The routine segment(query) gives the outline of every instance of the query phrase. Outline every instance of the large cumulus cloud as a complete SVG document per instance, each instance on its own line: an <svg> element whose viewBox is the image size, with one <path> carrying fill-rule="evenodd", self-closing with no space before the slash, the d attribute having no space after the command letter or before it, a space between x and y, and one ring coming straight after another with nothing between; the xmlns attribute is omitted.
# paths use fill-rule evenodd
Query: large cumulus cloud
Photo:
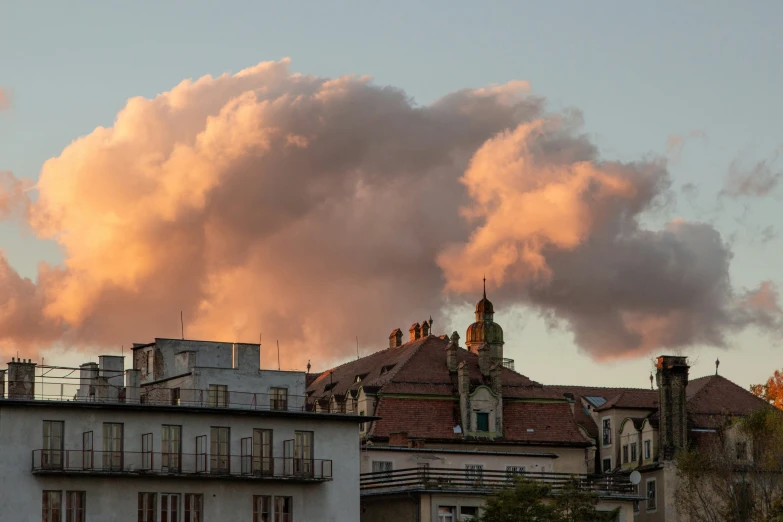
<svg viewBox="0 0 783 522"><path fill-rule="evenodd" d="M117 344L179 333L179 310L186 316L186 336L244 341L280 339L286 364L302 367L308 357L326 361L354 351L352 339L379 347L389 330L439 312L448 294L472 298L485 271L503 304L531 304L574 332L576 342L594 357L624 356L655 348L703 342L722 345L726 334L751 324L774 327L780 315L762 300L735 293L727 276L731 253L715 230L704 224L675 222L662 231L641 229L638 218L669 191L665 165L657 160L628 164L602 161L590 140L581 135L578 114L551 115L523 82L452 93L427 106L417 106L399 89L376 86L363 76L328 79L290 73L286 60L260 64L236 74L186 81L153 99L131 98L111 128L99 128L76 141L42 167L38 199L25 212L36 234L59 242L66 256L63 267L43 267L37 284L19 278L4 261L0 268L0 288L13 290L13 306L0 307L0 340L5 347L40 348L57 339L70 346ZM6 326L21 314L32 329Z"/></svg>

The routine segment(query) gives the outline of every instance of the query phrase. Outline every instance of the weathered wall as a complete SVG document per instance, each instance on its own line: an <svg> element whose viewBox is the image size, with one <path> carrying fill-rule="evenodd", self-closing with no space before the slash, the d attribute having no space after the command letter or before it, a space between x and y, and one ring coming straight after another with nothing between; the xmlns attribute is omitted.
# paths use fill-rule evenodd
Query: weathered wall
<svg viewBox="0 0 783 522"><path fill-rule="evenodd" d="M46 489L87 491L87 520L91 522L125 522L136 520L137 492L204 493L205 520L250 520L252 516L252 496L262 494L294 496L295 521L359 522L359 439L356 423L323 419L314 414L305 418L257 415L249 412L217 414L193 412L163 412L155 410L129 411L122 407L60 407L56 406L14 407L0 402L0 497L0 519L4 522L25 522L41 518L41 492ZM153 433L154 451L160 451L161 424L182 425L183 453L195 453L195 436L209 435L211 426L230 426L231 453L240 455L240 439L251 436L254 428L273 428L274 457L283 457L283 440L294 438L294 430L313 431L315 459L333 459L333 480L322 484L298 484L283 482L226 480L220 478L186 479L171 477L134 478L130 477L68 477L36 476L31 473L31 453L42 446L42 420L61 420L65 422L64 446L66 450L82 450L82 432L94 431L94 450L102 450L102 422L124 422L124 445L127 452L141 452L141 434Z"/></svg>
<svg viewBox="0 0 783 522"><path fill-rule="evenodd" d="M418 499L417 495L405 496L398 495L389 497L363 497L361 500L361 513L360 518L361 522L416 522L419 508Z"/></svg>

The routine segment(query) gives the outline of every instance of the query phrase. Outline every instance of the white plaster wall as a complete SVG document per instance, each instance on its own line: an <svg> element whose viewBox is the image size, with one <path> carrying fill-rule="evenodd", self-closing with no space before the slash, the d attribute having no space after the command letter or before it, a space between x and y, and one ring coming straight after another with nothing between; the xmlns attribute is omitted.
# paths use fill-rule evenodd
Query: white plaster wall
<svg viewBox="0 0 783 522"><path fill-rule="evenodd" d="M361 467L362 473L372 472L372 461L392 461L394 470L410 468L416 468L418 464L429 463L431 468L448 468L460 470L464 470L466 464L483 464L486 471L497 470L505 472L507 466L524 466L526 471L537 472L552 472L554 459L545 457L500 455L451 453L377 450L362 450Z"/></svg>
<svg viewBox="0 0 783 522"><path fill-rule="evenodd" d="M7 406L0 402L0 519L4 522L26 522L40 519L42 490L82 490L87 492L87 520L93 522L131 522L136 520L137 493L204 493L206 521L251 520L253 495L282 495L294 497L294 521L359 522L359 435L355 422L330 420L314 415L303 418L258 415L250 412L215 414L192 412L163 412L152 408L148 411L127 411L120 406L95 408L59 407L55 404L29 407ZM160 451L161 424L178 424L182 426L183 453L195 453L195 436L208 435L211 426L227 426L231 428L231 454L240 454L240 439L251 435L254 428L273 428L274 457L283 457L283 440L294 438L294 430L314 431L314 458L333 460L333 480L322 483L288 483L281 481L240 480L155 477L150 478L37 476L32 474L32 452L42 446L42 420L62 420L65 424L65 449L81 450L82 432L94 431L94 450L102 450L102 423L107 422L124 422L124 446L126 451L141 451L141 434L153 432L155 452Z"/></svg>

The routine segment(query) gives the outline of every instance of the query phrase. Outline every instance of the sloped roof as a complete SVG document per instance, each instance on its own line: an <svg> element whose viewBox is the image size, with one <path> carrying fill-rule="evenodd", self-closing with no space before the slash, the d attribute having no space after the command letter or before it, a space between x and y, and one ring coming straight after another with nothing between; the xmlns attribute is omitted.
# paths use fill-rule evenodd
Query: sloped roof
<svg viewBox="0 0 783 522"><path fill-rule="evenodd" d="M627 389L621 392L596 409L596 411L604 411L613 408L638 409L658 409L659 394L657 390Z"/></svg>
<svg viewBox="0 0 783 522"><path fill-rule="evenodd" d="M504 435L507 440L548 443L578 443L583 444L588 442L584 435L580 432L571 413L571 409L569 403L543 403L521 402L509 402L503 406L504 426Z"/></svg>

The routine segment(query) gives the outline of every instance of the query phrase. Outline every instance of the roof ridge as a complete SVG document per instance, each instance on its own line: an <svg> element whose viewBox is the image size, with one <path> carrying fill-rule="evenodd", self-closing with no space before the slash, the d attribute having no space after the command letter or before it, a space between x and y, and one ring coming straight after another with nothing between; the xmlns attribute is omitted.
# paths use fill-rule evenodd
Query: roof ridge
<svg viewBox="0 0 783 522"><path fill-rule="evenodd" d="M624 391L658 391L645 388L625 387L611 387L593 386L579 385L557 384L542 384L546 387L557 388L580 388L600 390Z"/></svg>

